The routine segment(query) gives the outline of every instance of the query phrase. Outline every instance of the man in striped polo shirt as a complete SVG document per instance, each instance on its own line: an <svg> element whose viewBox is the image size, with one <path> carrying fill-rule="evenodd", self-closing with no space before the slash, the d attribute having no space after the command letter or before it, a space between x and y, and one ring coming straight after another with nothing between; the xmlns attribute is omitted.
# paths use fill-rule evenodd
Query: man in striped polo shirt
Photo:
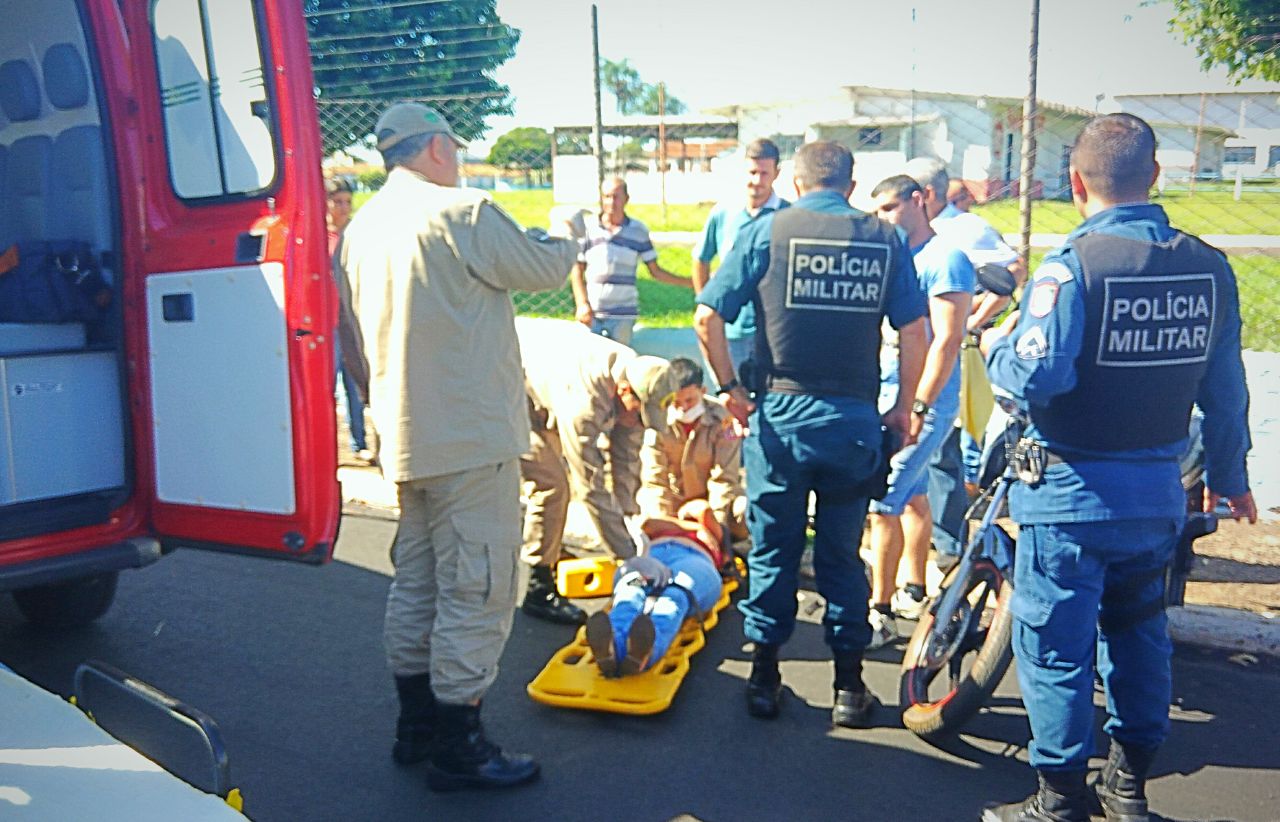
<svg viewBox="0 0 1280 822"><path fill-rule="evenodd" d="M638 315L637 264L644 261L655 281L691 288L690 280L669 273L660 266L647 227L641 222L624 214L628 196L625 181L615 177L605 181L602 187L602 210L598 220L590 221L571 280L576 306L576 319L596 333L630 346L634 324Z"/></svg>

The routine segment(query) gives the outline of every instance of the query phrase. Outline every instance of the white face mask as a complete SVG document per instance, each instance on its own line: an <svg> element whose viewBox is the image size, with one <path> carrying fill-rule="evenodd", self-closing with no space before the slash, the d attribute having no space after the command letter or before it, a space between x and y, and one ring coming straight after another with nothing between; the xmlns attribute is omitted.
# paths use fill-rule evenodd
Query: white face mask
<svg viewBox="0 0 1280 822"><path fill-rule="evenodd" d="M683 411L674 405L669 406L668 411L668 422L672 425L676 424L677 422L687 424L693 423L705 413L705 403L700 399L696 404Z"/></svg>

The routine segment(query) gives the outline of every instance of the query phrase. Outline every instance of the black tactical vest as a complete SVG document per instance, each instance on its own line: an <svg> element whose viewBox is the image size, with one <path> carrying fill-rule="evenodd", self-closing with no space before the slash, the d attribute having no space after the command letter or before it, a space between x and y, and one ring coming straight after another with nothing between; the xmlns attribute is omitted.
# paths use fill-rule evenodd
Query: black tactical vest
<svg viewBox="0 0 1280 822"><path fill-rule="evenodd" d="M1071 447L1101 451L1123 451L1169 445L1187 436L1191 408L1225 317L1227 294L1235 290L1222 255L1198 239L1181 233L1165 244L1094 232L1073 241L1081 266L1086 319L1082 349L1075 363L1077 382L1072 390L1051 400L1047 406L1031 406L1031 418L1046 439Z"/></svg>
<svg viewBox="0 0 1280 822"><path fill-rule="evenodd" d="M880 331L890 273L898 268L903 250L891 226L867 214L823 214L798 207L776 212L772 224L769 269L758 285L755 359L768 391L856 397L874 403L878 399Z"/></svg>

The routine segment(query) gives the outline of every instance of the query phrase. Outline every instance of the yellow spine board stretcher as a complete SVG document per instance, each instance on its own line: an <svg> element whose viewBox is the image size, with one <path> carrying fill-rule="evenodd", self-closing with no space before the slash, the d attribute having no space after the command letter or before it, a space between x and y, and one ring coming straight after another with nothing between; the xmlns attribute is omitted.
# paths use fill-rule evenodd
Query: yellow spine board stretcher
<svg viewBox="0 0 1280 822"><path fill-rule="evenodd" d="M738 580L730 578L723 581L721 596L699 626L695 618L687 618L662 660L638 675L607 679L600 672L586 638L585 628L580 628L572 642L555 653L544 668L527 686L527 692L534 701L557 707L635 715L657 714L668 708L690 667L690 658L705 646L705 633L718 623L720 612L730 603L730 595L738 586Z"/></svg>
<svg viewBox="0 0 1280 822"><path fill-rule="evenodd" d="M612 557L583 557L561 560L556 566L556 578L558 591L561 596L572 598L593 598L611 596L618 563Z"/></svg>

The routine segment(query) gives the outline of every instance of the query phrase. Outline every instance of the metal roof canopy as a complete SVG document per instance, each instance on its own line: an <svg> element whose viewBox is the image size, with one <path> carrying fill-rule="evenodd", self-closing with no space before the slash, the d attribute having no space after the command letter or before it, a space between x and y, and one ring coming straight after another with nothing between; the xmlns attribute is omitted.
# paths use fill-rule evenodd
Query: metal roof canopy
<svg viewBox="0 0 1280 822"><path fill-rule="evenodd" d="M738 132L737 120L726 118L707 118L703 116L673 115L660 119L667 141L706 138L736 139ZM653 116L625 118L602 124L602 132L607 135L641 139L648 138L657 139L659 135L660 118ZM553 135L578 136L591 136L594 127L590 125L553 126Z"/></svg>

